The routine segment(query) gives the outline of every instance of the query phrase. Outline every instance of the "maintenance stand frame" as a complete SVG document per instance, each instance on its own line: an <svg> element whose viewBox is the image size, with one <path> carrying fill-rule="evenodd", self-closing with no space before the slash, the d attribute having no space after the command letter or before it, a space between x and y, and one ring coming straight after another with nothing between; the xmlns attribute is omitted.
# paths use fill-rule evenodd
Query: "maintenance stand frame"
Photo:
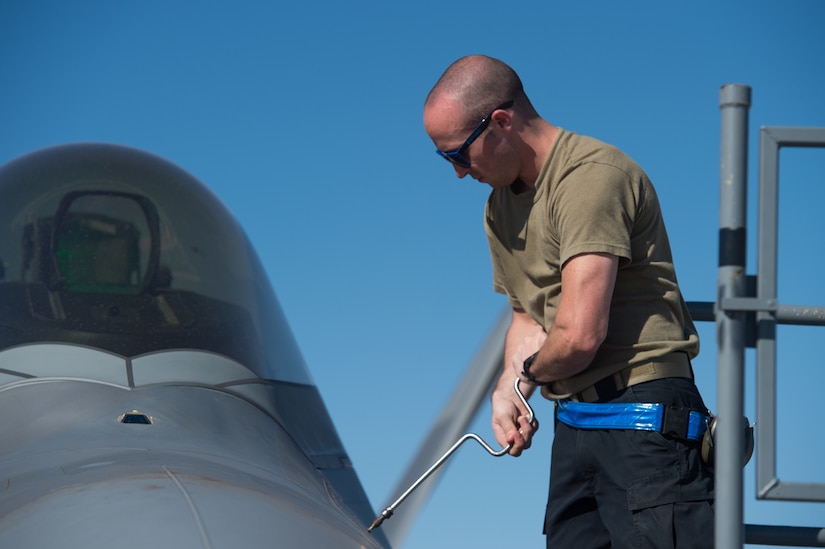
<svg viewBox="0 0 825 549"><path fill-rule="evenodd" d="M825 147L825 128L785 127L764 127L760 129L757 258L756 276L746 276L746 242L748 113L751 103L751 88L741 84L726 84L720 89L721 138L719 264L716 302L691 302L687 304L694 320L716 322L718 399L716 437L716 506L714 547L721 549L741 549L744 544L825 547L825 528L754 525L745 525L743 517L743 480L742 457L745 450L741 421L744 411L744 368L746 347L756 348L757 386L756 390L758 434L756 441L757 498L791 501L825 502L825 484L784 482L777 478L776 461L777 400L776 395L776 324L825 326L825 307L780 305L777 300L779 152L782 147Z"/></svg>

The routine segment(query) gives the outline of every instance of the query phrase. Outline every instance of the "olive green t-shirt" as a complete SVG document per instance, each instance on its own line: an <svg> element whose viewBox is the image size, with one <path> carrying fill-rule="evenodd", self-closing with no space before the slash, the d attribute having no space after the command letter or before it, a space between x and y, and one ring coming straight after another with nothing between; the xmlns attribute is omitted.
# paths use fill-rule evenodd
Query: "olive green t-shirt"
<svg viewBox="0 0 825 549"><path fill-rule="evenodd" d="M561 270L566 261L582 253L607 253L619 257L619 267L611 304L607 336L591 363L584 372L543 389L548 398L561 398L580 391L607 376L631 366L642 364L676 351L685 351L693 358L699 351L698 336L678 286L669 243L657 195L648 177L634 161L618 149L597 140L560 129L557 139L537 178L535 188L516 195L510 188L494 189L487 202L485 223L493 267L494 289L508 297L511 306L525 311L549 332L552 327L562 291Z"/></svg>

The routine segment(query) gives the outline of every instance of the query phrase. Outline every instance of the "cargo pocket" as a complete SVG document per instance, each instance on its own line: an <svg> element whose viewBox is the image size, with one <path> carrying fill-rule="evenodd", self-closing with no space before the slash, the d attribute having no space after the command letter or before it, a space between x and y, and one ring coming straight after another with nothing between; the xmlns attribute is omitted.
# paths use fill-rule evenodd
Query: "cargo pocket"
<svg viewBox="0 0 825 549"><path fill-rule="evenodd" d="M687 479L675 474L660 473L639 478L633 482L627 493L629 509L632 513L634 529L634 549L697 549L712 548L714 540L713 531L714 518L713 513L713 496L712 479L704 477Z"/></svg>

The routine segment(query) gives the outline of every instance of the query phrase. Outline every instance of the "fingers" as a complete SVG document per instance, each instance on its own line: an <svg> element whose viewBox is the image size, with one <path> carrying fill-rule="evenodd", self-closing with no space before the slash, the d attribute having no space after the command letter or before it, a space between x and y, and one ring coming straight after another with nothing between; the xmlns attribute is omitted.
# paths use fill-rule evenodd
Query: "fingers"
<svg viewBox="0 0 825 549"><path fill-rule="evenodd" d="M530 412L523 405L516 392L511 390L503 391L494 391L492 398L492 426L496 440L503 446L510 446L508 453L514 456L520 455L522 451L530 447L531 439L538 427L538 423L530 420Z"/></svg>
<svg viewBox="0 0 825 549"><path fill-rule="evenodd" d="M531 448L532 437L538 429L538 422L534 419L531 423L528 416L520 416L518 419L518 430L511 433L512 438L510 443L512 444L509 454L513 456L519 456L525 450Z"/></svg>

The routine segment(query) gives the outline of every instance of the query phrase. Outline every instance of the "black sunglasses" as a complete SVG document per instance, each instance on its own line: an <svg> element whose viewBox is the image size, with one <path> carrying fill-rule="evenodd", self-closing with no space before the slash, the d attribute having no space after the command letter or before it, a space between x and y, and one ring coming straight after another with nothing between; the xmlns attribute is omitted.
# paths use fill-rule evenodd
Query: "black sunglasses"
<svg viewBox="0 0 825 549"><path fill-rule="evenodd" d="M470 161L465 158L462 154L484 131L490 123L492 114L498 110L511 108L514 104L514 100L509 100L493 109L489 114L485 116L463 144L458 149L447 152L436 149L436 153L446 160L463 168L470 168Z"/></svg>

